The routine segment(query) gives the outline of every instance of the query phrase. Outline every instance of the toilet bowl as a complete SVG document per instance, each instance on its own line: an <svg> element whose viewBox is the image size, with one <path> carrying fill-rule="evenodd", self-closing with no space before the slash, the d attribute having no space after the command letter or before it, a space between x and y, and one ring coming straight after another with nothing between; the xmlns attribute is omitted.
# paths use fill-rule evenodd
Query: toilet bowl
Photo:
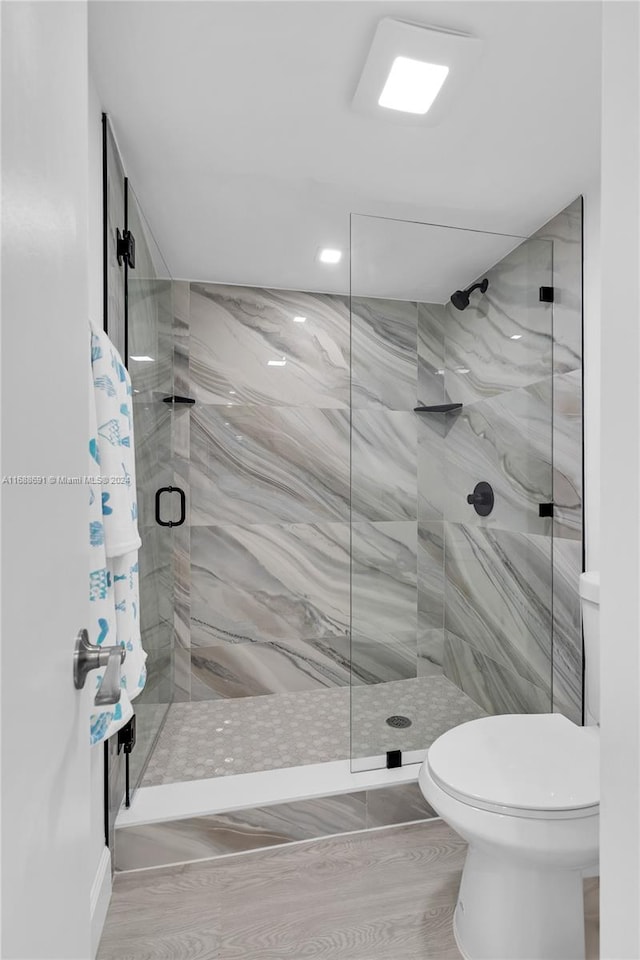
<svg viewBox="0 0 640 960"><path fill-rule="evenodd" d="M589 666L597 663L599 581L594 573L581 576L586 659L587 715L593 722L582 728L560 714L508 715L487 717L457 726L439 737L429 749L419 772L419 785L428 803L469 844L454 919L454 935L464 960L585 960L583 876L597 874L599 826L599 703L596 671Z"/></svg>

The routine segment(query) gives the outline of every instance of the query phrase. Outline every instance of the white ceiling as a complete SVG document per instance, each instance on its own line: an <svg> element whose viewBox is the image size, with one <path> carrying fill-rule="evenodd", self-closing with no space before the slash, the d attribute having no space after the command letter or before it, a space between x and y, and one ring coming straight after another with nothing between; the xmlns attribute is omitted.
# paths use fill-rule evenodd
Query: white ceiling
<svg viewBox="0 0 640 960"><path fill-rule="evenodd" d="M377 215L527 236L598 179L599 167L600 3L546 0L447 0L440 2L305 0L122 2L95 0L89 4L91 69L104 107L111 117L128 172L174 277L331 292L349 291L349 213ZM469 33L483 39L483 57L469 84L438 126L399 126L353 112L351 102L377 23L385 15ZM393 295L443 300L496 261L496 247L509 249L515 241L487 240L486 256L474 235L456 231L460 244L441 244L441 231L427 258L416 253L414 227L382 231L392 241L383 257L378 226L359 221L359 238L376 236L378 271L369 271L370 295L394 289ZM323 245L346 250L338 266L318 264L315 254Z"/></svg>

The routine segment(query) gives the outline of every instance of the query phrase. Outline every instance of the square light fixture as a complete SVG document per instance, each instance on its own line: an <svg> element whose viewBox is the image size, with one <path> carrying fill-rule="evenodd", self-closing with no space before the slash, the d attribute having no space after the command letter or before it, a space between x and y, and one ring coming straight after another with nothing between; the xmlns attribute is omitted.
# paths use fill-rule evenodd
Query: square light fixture
<svg viewBox="0 0 640 960"><path fill-rule="evenodd" d="M479 59L483 43L477 38L445 29L416 24L387 17L380 21L352 102L354 110L385 121L406 124L434 125L448 115L454 100L467 83L469 75Z"/></svg>
<svg viewBox="0 0 640 960"><path fill-rule="evenodd" d="M399 56L394 60L385 85L378 101L380 106L391 109L416 114L425 114L429 110L438 94L449 72L448 66L434 64Z"/></svg>
<svg viewBox="0 0 640 960"><path fill-rule="evenodd" d="M276 360L272 359L267 361L267 365L272 366L276 366L281 367L286 365L286 357L282 357L280 360Z"/></svg>
<svg viewBox="0 0 640 960"><path fill-rule="evenodd" d="M319 251L318 258L322 263L329 264L335 264L341 261L342 255L342 251L334 248L324 248Z"/></svg>
<svg viewBox="0 0 640 960"><path fill-rule="evenodd" d="M301 316L293 316L293 321L298 323L302 323L306 322L307 317Z"/></svg>
<svg viewBox="0 0 640 960"><path fill-rule="evenodd" d="M129 359L134 361L141 362L155 362L154 358L145 355L137 356L130 355Z"/></svg>
<svg viewBox="0 0 640 960"><path fill-rule="evenodd" d="M515 340L523 339L522 338L523 335L512 335L510 338L510 339Z"/></svg>

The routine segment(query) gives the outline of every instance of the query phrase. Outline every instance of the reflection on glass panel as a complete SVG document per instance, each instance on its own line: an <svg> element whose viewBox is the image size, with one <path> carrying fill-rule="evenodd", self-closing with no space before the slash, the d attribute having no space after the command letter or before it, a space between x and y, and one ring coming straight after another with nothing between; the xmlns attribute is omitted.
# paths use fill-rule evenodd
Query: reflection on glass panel
<svg viewBox="0 0 640 960"><path fill-rule="evenodd" d="M538 712L551 709L552 519L539 516L539 504L552 500L552 412L549 385L552 372L552 304L540 301L540 287L552 285L552 242L357 215L351 217L351 753L354 770L386 765L388 751L402 751L404 763L421 761L429 744L447 729L487 713Z"/></svg>
<svg viewBox="0 0 640 960"><path fill-rule="evenodd" d="M172 485L172 405L162 401L173 393L173 359L171 282L169 273L142 213L134 192L128 184L128 226L135 239L135 269L128 269L128 364L134 391L133 401L140 532L142 543L140 554L140 601L142 642L147 655L148 678L145 688L135 701L137 724L137 745L131 756L131 781L134 786L138 783L171 701L173 688L173 613L174 601L173 578L173 533L171 528L158 525L155 519L155 495L158 488ZM170 500L162 504L168 519L173 505Z"/></svg>

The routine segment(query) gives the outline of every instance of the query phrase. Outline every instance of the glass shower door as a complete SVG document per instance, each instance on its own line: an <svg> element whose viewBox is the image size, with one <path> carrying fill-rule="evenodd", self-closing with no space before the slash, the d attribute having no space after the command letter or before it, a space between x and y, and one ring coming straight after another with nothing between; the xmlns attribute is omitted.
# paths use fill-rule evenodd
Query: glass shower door
<svg viewBox="0 0 640 960"><path fill-rule="evenodd" d="M143 543L139 555L140 577L140 612L143 649L147 652L147 680L145 688L135 700L137 742L130 758L130 776L132 789L139 783L173 697L174 645L174 527L158 524L156 500L158 490L174 486L173 461L173 404L164 400L173 396L173 369L172 292L169 272L142 213L135 193L127 180L128 227L135 239L135 269L127 268L126 284L127 290L128 367L132 381L140 535ZM168 491L160 496L160 520L179 520L179 500L176 493Z"/></svg>
<svg viewBox="0 0 640 960"><path fill-rule="evenodd" d="M553 317L548 288L552 286L551 242L456 229L435 225L355 215L351 219L351 754L353 770L421 762L431 741L451 727L489 713L550 711L552 703L552 520L548 515L552 498L552 411ZM488 285L471 290L465 309L456 309L449 298L486 278Z"/></svg>

